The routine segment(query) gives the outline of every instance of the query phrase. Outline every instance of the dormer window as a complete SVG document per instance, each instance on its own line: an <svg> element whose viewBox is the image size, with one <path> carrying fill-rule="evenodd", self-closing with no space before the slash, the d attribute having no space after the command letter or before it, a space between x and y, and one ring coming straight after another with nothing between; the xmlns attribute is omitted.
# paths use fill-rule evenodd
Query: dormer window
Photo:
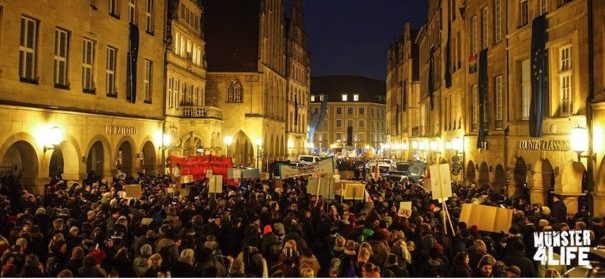
<svg viewBox="0 0 605 279"><path fill-rule="evenodd" d="M348 100L348 95L346 94L342 94L342 101L345 102Z"/></svg>
<svg viewBox="0 0 605 279"><path fill-rule="evenodd" d="M311 95L311 102L315 102L315 95Z"/></svg>
<svg viewBox="0 0 605 279"><path fill-rule="evenodd" d="M354 94L353 99L353 101L358 102L359 100L359 94Z"/></svg>

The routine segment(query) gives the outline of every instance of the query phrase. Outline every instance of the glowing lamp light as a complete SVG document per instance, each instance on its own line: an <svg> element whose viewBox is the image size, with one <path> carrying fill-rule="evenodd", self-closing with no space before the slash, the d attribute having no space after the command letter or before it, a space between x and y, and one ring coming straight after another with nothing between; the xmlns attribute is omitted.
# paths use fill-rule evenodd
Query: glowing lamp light
<svg viewBox="0 0 605 279"><path fill-rule="evenodd" d="M410 149L409 148L409 147L408 143L405 143L401 144L401 149L406 150Z"/></svg>
<svg viewBox="0 0 605 279"><path fill-rule="evenodd" d="M258 137L259 138L256 138L254 142L256 144L254 145L260 146L262 143L262 139Z"/></svg>
<svg viewBox="0 0 605 279"><path fill-rule="evenodd" d="M415 149L419 149L419 142L417 141L413 141L412 144L412 148Z"/></svg>
<svg viewBox="0 0 605 279"><path fill-rule="evenodd" d="M421 141L419 144L419 149L424 151L427 150L428 150L428 142L424 141Z"/></svg>
<svg viewBox="0 0 605 279"><path fill-rule="evenodd" d="M233 137L231 136L225 136L224 139L224 143L226 146L230 146L233 142Z"/></svg>
<svg viewBox="0 0 605 279"><path fill-rule="evenodd" d="M453 150L462 152L463 150L463 142L462 138L458 137L457 137L453 139L452 138L451 147Z"/></svg>
<svg viewBox="0 0 605 279"><path fill-rule="evenodd" d="M446 143L445 141L445 149L448 150L452 150L452 146L451 142L447 141Z"/></svg>
<svg viewBox="0 0 605 279"><path fill-rule="evenodd" d="M60 144L63 140L63 138L64 134L62 129L55 125L54 126L50 126L44 129L40 135L40 141L43 145L44 151L48 150L53 149Z"/></svg>
<svg viewBox="0 0 605 279"><path fill-rule="evenodd" d="M314 148L314 144L311 142L305 142L305 148L309 149L313 149Z"/></svg>
<svg viewBox="0 0 605 279"><path fill-rule="evenodd" d="M579 154L588 150L588 130L585 128L580 127L576 127L571 129L570 136L570 144L571 150Z"/></svg>
<svg viewBox="0 0 605 279"><path fill-rule="evenodd" d="M287 147L288 149L292 149L294 148L294 144L292 140L291 139L287 141Z"/></svg>
<svg viewBox="0 0 605 279"><path fill-rule="evenodd" d="M155 133L153 137L156 144L158 146L161 148L165 148L170 146L171 145L171 141L172 139L170 134L163 134L159 131Z"/></svg>
<svg viewBox="0 0 605 279"><path fill-rule="evenodd" d="M430 145L430 149L434 151L437 151L438 149L438 143L435 139L434 141L431 141Z"/></svg>

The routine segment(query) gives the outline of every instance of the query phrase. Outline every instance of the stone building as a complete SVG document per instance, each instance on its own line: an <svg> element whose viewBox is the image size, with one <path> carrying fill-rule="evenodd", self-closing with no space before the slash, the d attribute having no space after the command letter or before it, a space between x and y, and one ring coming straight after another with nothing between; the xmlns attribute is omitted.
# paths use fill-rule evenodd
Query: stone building
<svg viewBox="0 0 605 279"><path fill-rule="evenodd" d="M326 152L340 152L344 150L361 152L371 148L376 149L381 148L381 144L386 142L386 89L383 81L357 76L324 76L312 78L311 97L311 112L316 113L320 110L322 101L327 98L327 110L322 122L318 126L313 137L313 145L319 153Z"/></svg>
<svg viewBox="0 0 605 279"><path fill-rule="evenodd" d="M286 49L287 77L287 98L288 110L286 127L287 139L287 146L289 157L293 159L306 152L305 147L307 133L310 89L310 59L307 47L306 33L304 21L303 4L303 0L296 0L291 3L289 11L289 17L286 18L286 25L287 45Z"/></svg>
<svg viewBox="0 0 605 279"><path fill-rule="evenodd" d="M305 36L301 13L302 1L294 1L292 8L290 26L286 27L285 0L210 0L205 2L205 19L208 65L206 98L207 104L223 110L223 136L233 136L234 141L229 150L238 164L258 164L259 156L263 163L287 158L287 124L289 120L288 91L299 98L299 112L306 102L304 97L308 89L308 54L304 48ZM298 125L305 133L307 117L302 113L294 118L293 122L302 121ZM293 138L301 137L300 129L291 128ZM294 35L295 42L289 43L287 34ZM293 60L288 58L289 53L294 56ZM287 29L293 32L287 33Z"/></svg>
<svg viewBox="0 0 605 279"><path fill-rule="evenodd" d="M118 167L130 174L140 171L155 173L158 169L160 154L156 133L161 135L164 113L163 76L164 54L164 30L165 10L161 0L121 0L98 1L91 0L41 1L11 1L1 0L0 5L0 51L3 55L0 61L0 113L4 120L0 122L0 168L2 175L17 174L22 184L38 193L49 177L61 172L66 179L82 179L90 172L108 178Z"/></svg>
<svg viewBox="0 0 605 279"><path fill-rule="evenodd" d="M408 139L412 134L412 127L418 120L419 109L417 105L419 96L419 68L418 45L414 42L419 30L411 29L410 23L406 23L401 37L392 42L387 54L387 71L386 86L387 90L386 105L386 118L388 135L387 140L390 144L394 152L391 153L396 159L409 158L409 144Z"/></svg>
<svg viewBox="0 0 605 279"><path fill-rule="evenodd" d="M449 162L452 166L461 162L462 168L452 172L455 178L468 184L488 185L498 192L506 192L512 196L528 193L532 203L550 204L552 194L561 195L568 206L568 212L574 213L582 207L592 208L595 214L604 215L605 187L604 147L602 142L604 121L603 90L605 84L603 50L605 2L585 0L537 1L527 0L503 1L455 0L441 1L429 0L428 22L421 27L415 40L419 47L420 87L421 97L417 104L420 108L420 119L408 137L410 154L430 162ZM573 149L579 143L583 143L582 153L576 154ZM584 137L569 139L578 133Z"/></svg>
<svg viewBox="0 0 605 279"><path fill-rule="evenodd" d="M167 117L164 129L165 133L170 135L171 143L166 155L172 155L185 156L207 154L218 155L226 155L223 146L223 140L221 136L222 124L222 111L218 108L206 105L205 95L206 87L206 77L205 44L202 23L203 19L203 7L198 0L182 0L178 1L170 1L168 12L169 18L167 29L170 33L167 47L166 64L166 91L165 104Z"/></svg>

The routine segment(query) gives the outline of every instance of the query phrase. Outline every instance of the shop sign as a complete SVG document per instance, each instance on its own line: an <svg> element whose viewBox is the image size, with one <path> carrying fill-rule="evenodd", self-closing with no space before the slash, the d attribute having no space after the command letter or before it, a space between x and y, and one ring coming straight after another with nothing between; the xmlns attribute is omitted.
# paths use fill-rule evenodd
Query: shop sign
<svg viewBox="0 0 605 279"><path fill-rule="evenodd" d="M568 151L570 150L568 141L566 140L546 139L548 140L538 139L533 140L523 140L519 141L518 148L522 150L550 151Z"/></svg>
<svg viewBox="0 0 605 279"><path fill-rule="evenodd" d="M105 127L105 133L111 135L136 135L138 130L134 127L130 126L113 126L109 125Z"/></svg>

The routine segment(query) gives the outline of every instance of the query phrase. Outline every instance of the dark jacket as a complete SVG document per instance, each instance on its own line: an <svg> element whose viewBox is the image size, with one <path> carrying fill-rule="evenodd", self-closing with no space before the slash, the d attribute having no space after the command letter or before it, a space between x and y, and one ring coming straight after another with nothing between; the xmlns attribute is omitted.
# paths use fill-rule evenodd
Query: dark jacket
<svg viewBox="0 0 605 279"><path fill-rule="evenodd" d="M508 267L509 266L514 265L520 268L521 272L521 277L531 278L537 276L537 272L535 267L532 261L525 257L521 251L509 254L505 257L504 261Z"/></svg>

